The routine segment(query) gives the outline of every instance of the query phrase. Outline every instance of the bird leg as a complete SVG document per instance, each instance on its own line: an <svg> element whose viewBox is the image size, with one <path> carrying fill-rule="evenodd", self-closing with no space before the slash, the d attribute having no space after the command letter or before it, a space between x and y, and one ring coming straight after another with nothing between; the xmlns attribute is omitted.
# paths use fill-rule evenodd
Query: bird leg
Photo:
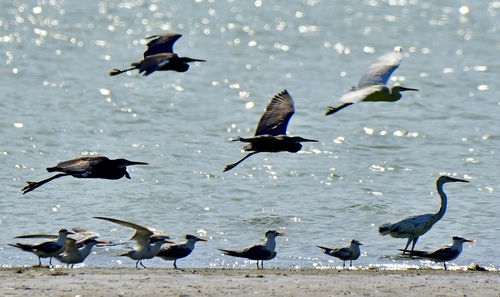
<svg viewBox="0 0 500 297"><path fill-rule="evenodd" d="M53 266L52 265L52 257L50 257L49 260L49 267Z"/></svg>
<svg viewBox="0 0 500 297"><path fill-rule="evenodd" d="M136 263L136 266L134 267L139 268L138 265L140 261L139 259Z"/></svg>
<svg viewBox="0 0 500 297"><path fill-rule="evenodd" d="M109 76L113 76L129 71L136 69L137 69L137 66L132 67L127 69L121 70L117 69L113 69L110 73L109 71Z"/></svg>
<svg viewBox="0 0 500 297"><path fill-rule="evenodd" d="M411 251L413 252L414 248L414 246L415 246L417 242L419 237L415 237L417 238L414 238L412 245Z"/></svg>
<svg viewBox="0 0 500 297"><path fill-rule="evenodd" d="M252 152L248 154L244 157L235 163L227 165L224 169L223 172L229 171L230 170L235 167L246 159L255 154L259 152Z"/></svg>
<svg viewBox="0 0 500 297"><path fill-rule="evenodd" d="M325 116L327 116L331 114L335 113L340 110L348 106L354 104L352 103L345 103L343 104L338 107L329 107L326 113L325 112Z"/></svg>
<svg viewBox="0 0 500 297"><path fill-rule="evenodd" d="M173 265L176 270L177 268L176 263L176 259L174 259Z"/></svg>
<svg viewBox="0 0 500 297"><path fill-rule="evenodd" d="M60 177L68 175L69 174L64 173L60 173L53 176L44 180L37 182L33 182L27 181L28 185L21 189L23 195L35 189L52 180Z"/></svg>
<svg viewBox="0 0 500 297"><path fill-rule="evenodd" d="M41 259L42 258L38 257L39 262L38 267L42 266L41 265Z"/></svg>
<svg viewBox="0 0 500 297"><path fill-rule="evenodd" d="M350 260L350 267L352 267L352 260Z"/></svg>
<svg viewBox="0 0 500 297"><path fill-rule="evenodd" d="M444 270L447 270L446 264L445 260L443 263L444 267Z"/></svg>
<svg viewBox="0 0 500 297"><path fill-rule="evenodd" d="M257 260L256 265L257 265L257 269L259 269L259 260Z"/></svg>
<svg viewBox="0 0 500 297"><path fill-rule="evenodd" d="M143 265L142 260L139 260L139 264L144 268L148 268L147 267Z"/></svg>
<svg viewBox="0 0 500 297"><path fill-rule="evenodd" d="M403 250L402 256L403 254L404 256L407 251L407 249L410 243L410 242L414 239L410 237L408 240L406 245L404 249Z"/></svg>

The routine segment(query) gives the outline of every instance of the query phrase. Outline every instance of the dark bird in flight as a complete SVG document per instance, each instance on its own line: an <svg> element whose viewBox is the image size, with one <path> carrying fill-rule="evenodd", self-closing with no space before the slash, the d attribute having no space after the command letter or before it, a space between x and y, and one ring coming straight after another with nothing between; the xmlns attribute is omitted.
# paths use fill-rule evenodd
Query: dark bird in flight
<svg viewBox="0 0 500 297"><path fill-rule="evenodd" d="M352 261L358 259L360 255L360 251L359 246L362 245L358 240L353 239L348 247L335 248L333 249L325 247L319 246L318 247L322 249L324 253L331 256L336 257L342 260L343 260L343 268L345 268L345 263L348 259L350 262L350 266L352 266Z"/></svg>
<svg viewBox="0 0 500 297"><path fill-rule="evenodd" d="M266 232L266 242L263 244L258 244L248 248L242 250L236 251L232 250L218 249L226 255L245 258L252 260L257 260L257 269L259 269L259 261L261 261L261 267L263 270L263 261L272 259L278 254L275 252L276 244L275 238L278 236L285 236L286 234L272 230Z"/></svg>
<svg viewBox="0 0 500 297"><path fill-rule="evenodd" d="M240 141L250 143L243 148L244 151L252 151L235 163L227 165L222 172L230 170L252 155L261 152L277 152L286 151L294 153L298 152L302 147L301 142L317 142L317 140L306 139L301 137L295 136L291 137L286 135L287 124L294 113L294 108L293 99L286 89L272 98L260 120L254 137L243 138L239 137L230 141Z"/></svg>
<svg viewBox="0 0 500 297"><path fill-rule="evenodd" d="M147 76L156 71L168 71L170 70L180 72L186 72L189 68L189 62L206 62L205 60L186 57L180 57L175 53L173 51L173 44L183 35L172 33L165 33L167 34L154 35L146 38L148 39L155 38L147 44L148 48L144 53L144 58L142 61L130 64L133 67L124 70L114 69L109 73L110 76L114 76L122 73L136 69L145 76Z"/></svg>
<svg viewBox="0 0 500 297"><path fill-rule="evenodd" d="M133 165L148 165L148 163L131 161L124 159L117 159L111 160L106 157L101 156L99 157L84 157L59 163L54 167L48 167L47 172L62 172L44 180L37 182L27 182L28 184L21 191L25 194L33 190L54 179L65 176L72 176L78 178L99 178L116 180L121 178L124 176L129 179L131 179L126 169L126 166Z"/></svg>
<svg viewBox="0 0 500 297"><path fill-rule="evenodd" d="M195 247L195 243L199 241L208 241L193 235L185 235L187 242L180 244L175 244L162 247L157 255L159 257L165 260L174 260L173 265L174 268L177 268L176 264L176 260L182 258L186 257L193 251Z"/></svg>

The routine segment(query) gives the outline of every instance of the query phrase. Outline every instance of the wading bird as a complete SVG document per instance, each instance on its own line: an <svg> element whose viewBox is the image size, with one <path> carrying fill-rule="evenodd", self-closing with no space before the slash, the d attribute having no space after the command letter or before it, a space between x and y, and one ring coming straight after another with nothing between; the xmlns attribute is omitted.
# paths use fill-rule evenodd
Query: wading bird
<svg viewBox="0 0 500 297"><path fill-rule="evenodd" d="M163 53L174 53L173 49L174 43L183 36L181 34L173 33L165 33L163 34L159 34L146 37L146 39L153 39L147 43L148 49L144 52L143 56L145 57Z"/></svg>
<svg viewBox="0 0 500 297"><path fill-rule="evenodd" d="M90 231L83 229L75 228L72 230L82 236L76 240L72 238L67 238L66 245L65 249L63 253L55 256L56 259L63 263L72 268L75 264L82 263L88 256L91 252L93 247L98 244L110 244L106 241L100 241L96 239L100 236L95 232Z"/></svg>
<svg viewBox="0 0 500 297"><path fill-rule="evenodd" d="M317 142L317 140L311 140L296 136L292 137L286 135L287 124L294 113L294 107L293 100L286 89L272 98L260 120L254 136L246 138L238 137L230 141L240 141L250 143L243 148L244 151L252 151L235 163L227 165L222 172L230 170L252 155L261 152L277 152L286 151L294 153L298 152L302 147L301 142Z"/></svg>
<svg viewBox="0 0 500 297"><path fill-rule="evenodd" d="M410 256L413 256L417 257L430 259L436 262L443 262L444 270L447 270L446 262L451 261L457 258L461 254L464 242L475 242L472 240L466 239L458 236L452 237L453 241L452 245L446 246L431 252L414 250L410 252Z"/></svg>
<svg viewBox="0 0 500 297"><path fill-rule="evenodd" d="M117 159L111 160L106 157L84 157L59 163L54 167L50 167L46 169L49 172L64 172L55 175L47 179L37 182L27 182L28 184L21 191L25 194L33 190L54 179L65 176L72 176L78 178L95 178L110 179L114 180L122 178L124 176L129 179L131 179L126 169L126 166L135 165L148 165L148 163L131 161L124 159Z"/></svg>
<svg viewBox="0 0 500 297"><path fill-rule="evenodd" d="M151 259L155 257L160 250L161 246L165 243L169 243L173 244L174 242L166 240L170 238L167 234L159 232L159 231L151 228L147 228L133 223L121 220L105 217L93 217L95 218L109 221L120 225L126 227L131 228L136 230L135 234L129 239L136 242L136 247L132 250L126 253L121 254L118 256L126 256L136 261L136 268L140 265L145 268L142 262L143 259Z"/></svg>
<svg viewBox="0 0 500 297"><path fill-rule="evenodd" d="M339 259L343 260L343 268L345 268L345 263L348 259L350 262L350 267L352 267L352 260L356 260L359 258L360 254L360 250L359 246L363 244L358 241L354 239L350 242L350 246L346 247L337 248L333 249L320 246L316 246L320 248L321 248L326 255L328 255L339 258Z"/></svg>
<svg viewBox="0 0 500 297"><path fill-rule="evenodd" d="M185 237L188 240L184 243L171 245L164 247L162 247L157 255L159 257L165 260L174 260L173 265L174 268L177 268L176 264L176 260L187 256L193 251L195 247L195 243L199 241L208 241L205 239L199 238L196 236L187 234Z"/></svg>
<svg viewBox="0 0 500 297"><path fill-rule="evenodd" d="M37 244L21 244L23 243L8 244L11 246L22 249L24 251L31 252L38 256L38 266L41 266L41 258L45 258L50 257L49 264L51 266L52 257L54 257L65 251L67 236L69 234L75 234L65 229L59 230L59 235L53 235L37 234L25 235L14 237L17 238L58 238L54 241L48 241Z"/></svg>
<svg viewBox="0 0 500 297"><path fill-rule="evenodd" d="M263 261L273 259L277 253L275 252L276 244L275 238L278 236L285 236L286 234L272 230L266 232L266 242L263 244L258 244L248 248L242 250L236 251L232 250L218 249L226 255L245 258L252 260L257 260L257 269L259 269L259 259L261 262L261 267L263 270Z"/></svg>
<svg viewBox="0 0 500 297"><path fill-rule="evenodd" d="M411 250L412 252L420 236L424 234L438 221L443 217L446 211L447 203L447 197L443 190L443 184L450 182L468 182L468 181L447 176L440 176L436 182L437 191L441 199L441 208L435 213L412 216L394 223L386 223L379 227L379 232L382 236L388 234L395 238L409 238L403 251L404 255L410 243L413 242Z"/></svg>
<svg viewBox="0 0 500 297"><path fill-rule="evenodd" d="M329 107L325 115L330 115L354 103L365 101L377 102L379 101L394 102L399 100L402 96L401 92L406 91L418 91L418 89L408 88L400 86L395 86L390 89L385 85L395 69L400 65L403 55L398 51L385 54L376 59L375 62L366 69L359 82L357 87L353 87L350 92L342 96L339 101L343 104L337 107Z"/></svg>

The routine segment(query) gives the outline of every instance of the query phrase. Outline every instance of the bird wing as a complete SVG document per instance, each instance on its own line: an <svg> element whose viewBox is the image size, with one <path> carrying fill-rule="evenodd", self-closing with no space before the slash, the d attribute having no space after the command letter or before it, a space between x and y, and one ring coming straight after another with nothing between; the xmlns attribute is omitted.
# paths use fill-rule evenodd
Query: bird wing
<svg viewBox="0 0 500 297"><path fill-rule="evenodd" d="M83 241L84 239L86 240L91 238L95 238L99 237L99 234L97 232L82 228L74 228L71 230L80 235L80 239L79 237L78 241Z"/></svg>
<svg viewBox="0 0 500 297"><path fill-rule="evenodd" d="M167 33L163 34L153 35L146 38L146 39L150 39L155 38L147 43L148 49L144 53L144 59L145 57L161 53L173 53L173 46L176 41L182 36L181 34L171 33Z"/></svg>
<svg viewBox="0 0 500 297"><path fill-rule="evenodd" d="M66 240L65 253L70 254L77 253L78 251L77 245L77 241L75 239L71 238L67 238Z"/></svg>
<svg viewBox="0 0 500 297"><path fill-rule="evenodd" d="M337 248L332 250L329 254L333 256L337 257L341 259L349 258L351 254L350 249L346 247L341 247L343 248Z"/></svg>
<svg viewBox="0 0 500 297"><path fill-rule="evenodd" d="M255 245L253 246L243 250L242 254L249 259L257 260L261 260L262 259L266 260L271 258L273 254L273 251L270 251L267 249L262 245Z"/></svg>
<svg viewBox="0 0 500 297"><path fill-rule="evenodd" d="M77 175L86 176L92 173L93 168L98 164L104 161L109 159L105 157L83 157L81 158L65 161L58 163L55 167L47 168L49 172L55 171L64 172L71 175Z"/></svg>
<svg viewBox="0 0 500 297"><path fill-rule="evenodd" d="M16 238L40 238L53 239L57 239L58 237L58 235L40 234L32 234L28 235L24 235L13 237Z"/></svg>
<svg viewBox="0 0 500 297"><path fill-rule="evenodd" d="M268 105L266 109L259 122L258 126L256 130L255 135L262 135L267 134L275 136L277 135L286 134L286 129L289 121L291 117L294 113L294 107L293 100L289 93L285 90L280 93L274 96Z"/></svg>
<svg viewBox="0 0 500 297"><path fill-rule="evenodd" d="M177 57L177 55L173 53L159 53L161 54L157 54L145 57L143 61L140 64L139 72L144 72L149 73L153 72L157 69L168 63L170 59Z"/></svg>
<svg viewBox="0 0 500 297"><path fill-rule="evenodd" d="M376 59L374 63L369 66L365 71L360 80L358 84L358 88L373 84L386 84L388 80L391 75L400 64L402 60L403 56L400 52L391 52L381 56Z"/></svg>
<svg viewBox="0 0 500 297"><path fill-rule="evenodd" d="M167 260L171 259L171 260L184 257L190 254L191 250L182 245L176 244L178 245L172 245L166 246L161 248L160 252L156 256L161 257Z"/></svg>
<svg viewBox="0 0 500 297"><path fill-rule="evenodd" d="M120 225L126 227L135 229L136 231L132 237L129 239L135 241L140 245L149 246L149 239L154 233L154 231L150 229L130 222L116 219L107 217L93 217L96 218L106 220Z"/></svg>
<svg viewBox="0 0 500 297"><path fill-rule="evenodd" d="M408 217L397 222L392 224L385 224L381 226L384 230L378 229L383 234L391 234L394 238L396 233L403 236L408 235L419 236L423 234L427 231L432 227L432 218L433 214L422 214L424 215L419 215Z"/></svg>
<svg viewBox="0 0 500 297"><path fill-rule="evenodd" d="M371 84L373 85L368 85L361 88L356 88L349 92L343 95L339 100L339 102L344 103L358 103L362 101L377 101L375 100L370 100L372 96L373 97L377 97L376 94L384 88L386 88L386 86L381 84Z"/></svg>

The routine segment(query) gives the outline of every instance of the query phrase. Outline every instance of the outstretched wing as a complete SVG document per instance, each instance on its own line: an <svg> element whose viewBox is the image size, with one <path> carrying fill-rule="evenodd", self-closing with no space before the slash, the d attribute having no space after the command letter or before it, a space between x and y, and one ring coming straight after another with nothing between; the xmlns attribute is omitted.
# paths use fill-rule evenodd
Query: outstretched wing
<svg viewBox="0 0 500 297"><path fill-rule="evenodd" d="M294 113L294 107L293 100L289 93L285 90L280 93L274 96L268 105L265 111L260 120L257 128L255 134L256 136L261 135L269 134L274 136L281 135L285 135L288 123L291 117Z"/></svg>
<svg viewBox="0 0 500 297"><path fill-rule="evenodd" d="M55 167L51 167L47 168L47 171L51 172L55 171L62 172L72 175L81 175L85 176L92 173L92 169L100 163L109 159L105 157L83 157L81 158L65 161L58 163Z"/></svg>
<svg viewBox="0 0 500 297"><path fill-rule="evenodd" d="M109 221L120 225L125 227L132 228L136 230L135 234L129 239L131 240L135 240L139 242L143 242L148 241L150 236L151 236L155 233L154 232L148 228L139 225L126 221L116 219L107 217L93 217L95 218Z"/></svg>
<svg viewBox="0 0 500 297"><path fill-rule="evenodd" d="M163 53L173 53L173 46L176 41L183 35L174 33L167 33L163 34L153 35L146 38L149 39L156 38L147 43L148 49L144 53L144 58L153 55Z"/></svg>
<svg viewBox="0 0 500 297"><path fill-rule="evenodd" d="M153 72L159 68L163 66L170 61L170 59L177 57L177 55L173 53L160 53L162 54L157 54L145 57L145 58L140 64L139 73L145 72L145 76Z"/></svg>
<svg viewBox="0 0 500 297"><path fill-rule="evenodd" d="M403 56L400 52L391 52L378 57L375 62L366 69L359 82L357 88L361 88L365 86L376 84L386 84L388 80L391 75L400 64L402 60Z"/></svg>

